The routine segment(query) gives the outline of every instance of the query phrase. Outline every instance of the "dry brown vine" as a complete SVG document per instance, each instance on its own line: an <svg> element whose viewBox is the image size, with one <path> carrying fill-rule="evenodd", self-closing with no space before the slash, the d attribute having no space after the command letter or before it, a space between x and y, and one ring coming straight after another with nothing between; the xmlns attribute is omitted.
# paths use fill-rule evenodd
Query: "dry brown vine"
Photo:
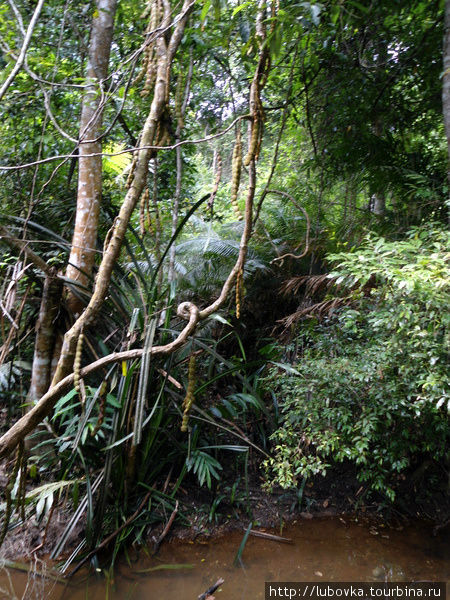
<svg viewBox="0 0 450 600"><path fill-rule="evenodd" d="M194 399L194 394L196 382L196 355L192 354L189 359L188 374L188 382L186 394L182 405L183 411L181 429L182 433L188 431L189 416L192 406Z"/></svg>
<svg viewBox="0 0 450 600"><path fill-rule="evenodd" d="M242 220L243 217L238 204L237 200L241 177L242 161L242 147L240 126L238 128L232 158L232 171L231 192L230 201L236 216L238 220Z"/></svg>

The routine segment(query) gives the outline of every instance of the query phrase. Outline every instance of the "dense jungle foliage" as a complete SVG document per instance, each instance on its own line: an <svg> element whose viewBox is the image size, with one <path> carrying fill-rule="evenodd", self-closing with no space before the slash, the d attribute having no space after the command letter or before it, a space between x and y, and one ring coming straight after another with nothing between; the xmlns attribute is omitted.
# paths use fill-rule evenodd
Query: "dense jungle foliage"
<svg viewBox="0 0 450 600"><path fill-rule="evenodd" d="M339 309L320 323L303 329L297 345L301 348L298 377L281 377L275 372L269 379L282 399L282 426L274 433L275 455L267 463L275 468L277 482L284 486L294 485L296 477L324 472L330 461L352 460L357 466L360 479L394 500L397 474L421 466L424 456L431 455L438 461L446 458L448 425L445 415L449 408L446 349L449 321L447 308L449 233L429 226L411 230L405 240L390 242L372 235L353 251L328 256L338 266L328 276L333 288L345 287L354 291L346 299L349 305Z"/></svg>
<svg viewBox="0 0 450 600"><path fill-rule="evenodd" d="M58 559L83 532L62 570L81 560L97 561L97 550L109 545L112 565L119 551L131 543L145 544L151 531L175 515L181 525L194 524L182 501L196 498L205 527L223 510L252 518L249 488L260 484L303 491L305 483L343 463L350 464L367 497L386 507L400 500L407 481L445 504L450 482L450 403L447 368L449 319L448 150L450 127L450 3L439 0L226 1L100 0L96 2L0 0L0 250L0 398L2 405L0 455L4 460L1 541L18 526L36 518L45 534L56 510L65 515L65 529L50 554Z"/></svg>

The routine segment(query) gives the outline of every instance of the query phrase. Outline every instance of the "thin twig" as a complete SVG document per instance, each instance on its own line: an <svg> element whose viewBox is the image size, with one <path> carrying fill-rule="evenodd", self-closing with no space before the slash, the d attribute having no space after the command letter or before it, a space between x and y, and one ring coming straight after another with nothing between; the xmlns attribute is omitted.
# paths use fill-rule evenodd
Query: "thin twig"
<svg viewBox="0 0 450 600"><path fill-rule="evenodd" d="M96 156L109 157L119 156L123 154L139 152L143 150L173 150L180 146L191 144L197 144L204 143L222 136L232 129L237 122L244 119L248 119L249 115L245 114L238 117L226 128L220 132L194 140L182 140L179 142L169 146L163 146L147 145L130 148L115 152L109 153L102 152L86 154L82 158L88 158ZM36 161L13 166L0 166L0 170L7 171L23 169L40 164L61 160L73 159L78 158L73 152L71 154L57 155ZM84 140L84 144L92 141L90 140Z"/></svg>
<svg viewBox="0 0 450 600"><path fill-rule="evenodd" d="M23 21L20 12L17 7L14 3L13 0L8 0L8 2L16 18L18 25L18 27L22 35L25 37L26 33L24 27Z"/></svg>
<svg viewBox="0 0 450 600"><path fill-rule="evenodd" d="M291 544L293 543L292 539L283 537L252 529L249 533L253 536L265 539L282 543L286 543Z"/></svg>
<svg viewBox="0 0 450 600"><path fill-rule="evenodd" d="M179 503L177 499L175 507L163 531L155 544L153 551L153 555L157 554L159 550L159 548L161 544L167 535L173 523L178 512L178 509Z"/></svg>

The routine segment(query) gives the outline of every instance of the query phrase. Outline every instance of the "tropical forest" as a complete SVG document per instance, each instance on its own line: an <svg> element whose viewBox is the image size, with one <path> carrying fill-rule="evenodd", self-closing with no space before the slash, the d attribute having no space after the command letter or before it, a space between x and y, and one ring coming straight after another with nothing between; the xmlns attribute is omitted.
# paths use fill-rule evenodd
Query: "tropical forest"
<svg viewBox="0 0 450 600"><path fill-rule="evenodd" d="M341 527L388 547L408 535L440 546L415 559L424 570L415 579L445 581L442 561L450 522L449 268L450 126L450 0L0 0L0 588L5 598L147 598L173 595L184 598L263 598L259 591L226 593L225 569L198 581L196 592L114 592L116 571L146 559L146 578L177 570L167 588L175 591L200 544L223 548L233 539L231 559L240 575L254 543L277 553L289 536L289 522L312 541L317 532L336 545ZM322 565L283 579L412 580L412 573L392 560L370 564L371 572L332 572ZM82 574L97 586L89 596L66 586ZM14 592L13 569L27 578L28 591ZM64 597L42 591L50 577L57 589L64 580ZM178 559L175 537L191 544L190 554Z"/></svg>

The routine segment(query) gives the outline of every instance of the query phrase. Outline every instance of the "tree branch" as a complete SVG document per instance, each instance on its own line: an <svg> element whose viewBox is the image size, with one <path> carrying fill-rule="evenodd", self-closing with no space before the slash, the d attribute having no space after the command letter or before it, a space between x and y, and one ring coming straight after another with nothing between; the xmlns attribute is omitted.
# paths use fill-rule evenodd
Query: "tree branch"
<svg viewBox="0 0 450 600"><path fill-rule="evenodd" d="M24 253L27 258L35 267L47 275L52 276L53 272L51 267L38 255L31 250L28 246L28 242L19 239L13 236L4 226L0 225L0 239L10 246L12 248Z"/></svg>
<svg viewBox="0 0 450 600"><path fill-rule="evenodd" d="M28 47L30 43L33 32L43 6L45 0L39 0L33 15L30 21L19 56L11 72L0 89L0 100L1 100L22 66L25 60Z"/></svg>
<svg viewBox="0 0 450 600"><path fill-rule="evenodd" d="M56 402L73 384L74 377L73 372L53 386L37 403L31 410L17 421L0 439L0 458L8 455L24 437L31 433L40 422L49 415ZM150 351L150 355L164 355L172 353L183 345L194 331L199 319L199 310L193 303L185 302L178 307L177 314L184 319L189 319L187 324L175 340L163 346L153 346ZM142 348L109 354L81 369L80 374L83 378L110 364L133 359L141 358L144 352Z"/></svg>
<svg viewBox="0 0 450 600"><path fill-rule="evenodd" d="M100 265L93 294L85 310L66 334L57 369L50 389L29 412L16 422L0 439L0 458L8 455L23 438L27 435L46 417L50 414L57 400L73 385L74 375L66 372L72 366L74 346L82 329L93 322L103 302L108 289L113 266L118 257L127 226L133 210L147 180L148 165L156 134L156 127L165 107L167 83L170 72L169 56L173 57L176 47L180 43L187 15L193 4L186 0L171 39L167 48L164 40L159 39L159 63L151 109L143 129L142 138L142 147L135 150L139 152L133 179L114 225L112 235ZM208 306L200 311L193 303L185 302L179 305L177 314L189 322L174 341L166 345L151 347L150 355L170 354L181 347L195 330L199 321L205 319L220 308L226 300L237 273L243 269L252 230L253 214L253 205L256 183L255 156L253 152L249 165L249 180L245 211L245 224L241 239L238 257L234 266L224 284L218 298ZM109 364L142 357L145 349L134 349L108 355L81 369L80 376L85 377ZM257 83L264 74L266 61L262 52L254 78ZM231 129L236 122L249 116L240 116L227 129Z"/></svg>
<svg viewBox="0 0 450 600"><path fill-rule="evenodd" d="M240 116L233 120L231 124L223 130L215 134L192 140L183 140L170 146L163 146L144 144L137 147L131 147L120 151L109 153L104 152L85 154L84 157L91 157L96 156L109 157L118 156L124 154L139 152L143 150L148 150L159 151L163 150L167 151L176 149L179 146L190 144L197 144L204 143L223 136L233 128L235 124L243 119L248 119L250 115L246 114ZM31 167L37 165L64 159L66 160L75 158L73 150L71 154L57 155L40 160L13 166L0 166L0 171L12 171Z"/></svg>

